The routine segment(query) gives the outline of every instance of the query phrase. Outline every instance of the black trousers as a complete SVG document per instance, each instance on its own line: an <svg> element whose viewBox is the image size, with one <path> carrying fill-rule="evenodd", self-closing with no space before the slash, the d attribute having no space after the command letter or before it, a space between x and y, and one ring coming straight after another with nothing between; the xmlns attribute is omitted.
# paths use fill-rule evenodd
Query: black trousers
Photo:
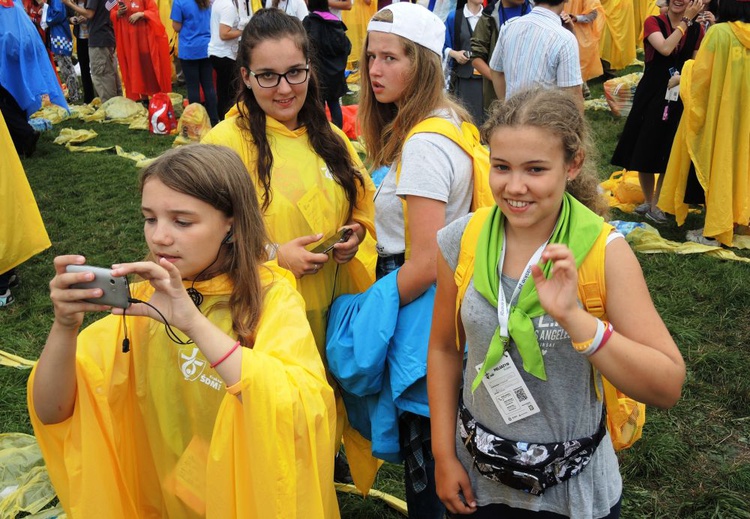
<svg viewBox="0 0 750 519"><path fill-rule="evenodd" d="M19 156L30 156L34 151L39 134L29 124L25 113L17 102L9 92L0 85L0 110L7 125L14 145Z"/></svg>
<svg viewBox="0 0 750 519"><path fill-rule="evenodd" d="M211 63L217 75L217 82L216 89L218 118L223 120L227 111L231 108L234 99L237 93L237 89L239 84L239 74L236 65L236 61L230 58L210 56Z"/></svg>

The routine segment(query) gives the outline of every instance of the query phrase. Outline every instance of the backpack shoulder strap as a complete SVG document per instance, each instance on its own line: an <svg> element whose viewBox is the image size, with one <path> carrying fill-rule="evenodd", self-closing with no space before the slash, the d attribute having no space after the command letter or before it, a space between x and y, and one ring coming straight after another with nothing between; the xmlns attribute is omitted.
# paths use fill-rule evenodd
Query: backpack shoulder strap
<svg viewBox="0 0 750 519"><path fill-rule="evenodd" d="M605 255L608 236L614 228L609 223L604 223L601 231L594 244L578 269L578 296L587 312L599 318L606 316L606 294L605 271Z"/></svg>
<svg viewBox="0 0 750 519"><path fill-rule="evenodd" d="M418 133L434 133L442 135L450 139L458 145L468 154L472 156L471 150L463 137L463 132L456 127L453 123L448 120L441 117L428 117L418 123L409 131L404 140L405 143L414 135ZM407 260L410 256L410 242L408 234L408 218L406 202L401 199L404 219L405 237L405 257ZM401 168L401 161L399 160L396 170L395 182L397 187L400 180Z"/></svg>
<svg viewBox="0 0 750 519"><path fill-rule="evenodd" d="M475 255L476 247L481 230L490 213L490 208L481 208L474 213L467 224L461 239L458 261L454 274L454 281L457 287L457 292L454 317L456 332L456 343L457 349L461 347L459 340L458 323L459 312L462 301L466 291L473 276Z"/></svg>

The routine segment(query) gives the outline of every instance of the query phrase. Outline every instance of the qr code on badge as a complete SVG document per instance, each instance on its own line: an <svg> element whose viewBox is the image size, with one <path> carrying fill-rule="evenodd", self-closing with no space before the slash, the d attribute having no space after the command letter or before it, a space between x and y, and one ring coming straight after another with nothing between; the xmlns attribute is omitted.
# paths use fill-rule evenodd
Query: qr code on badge
<svg viewBox="0 0 750 519"><path fill-rule="evenodd" d="M520 387L514 389L515 395L519 402L523 402L527 400L528 398L524 388Z"/></svg>

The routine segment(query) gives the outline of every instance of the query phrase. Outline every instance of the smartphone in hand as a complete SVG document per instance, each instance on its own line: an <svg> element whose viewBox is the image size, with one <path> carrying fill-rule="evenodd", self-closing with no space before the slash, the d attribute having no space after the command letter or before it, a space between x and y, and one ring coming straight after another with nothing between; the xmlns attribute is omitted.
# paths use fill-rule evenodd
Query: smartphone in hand
<svg viewBox="0 0 750 519"><path fill-rule="evenodd" d="M326 254L331 251L336 243L346 242L349 238L353 232L351 228L345 228L338 232L328 239L324 241L311 250L310 252L317 253L322 253Z"/></svg>
<svg viewBox="0 0 750 519"><path fill-rule="evenodd" d="M127 309L131 304L129 300L130 296L128 282L126 277L113 277L109 269L87 265L66 265L66 272L74 273L85 272L92 272L96 275L94 280L86 283L78 283L71 285L71 288L82 289L98 288L102 289L103 293L102 297L91 299L85 299L84 301L92 303Z"/></svg>

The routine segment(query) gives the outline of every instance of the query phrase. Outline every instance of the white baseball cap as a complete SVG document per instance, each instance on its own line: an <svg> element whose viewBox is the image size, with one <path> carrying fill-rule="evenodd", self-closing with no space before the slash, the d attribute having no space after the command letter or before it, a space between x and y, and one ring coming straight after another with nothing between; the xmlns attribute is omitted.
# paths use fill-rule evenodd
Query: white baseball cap
<svg viewBox="0 0 750 519"><path fill-rule="evenodd" d="M391 10L393 22L370 20L367 29L368 33L372 31L395 34L420 45L434 52L441 57L445 39L445 26L440 18L423 6L406 2L397 2L385 7L379 11Z"/></svg>

